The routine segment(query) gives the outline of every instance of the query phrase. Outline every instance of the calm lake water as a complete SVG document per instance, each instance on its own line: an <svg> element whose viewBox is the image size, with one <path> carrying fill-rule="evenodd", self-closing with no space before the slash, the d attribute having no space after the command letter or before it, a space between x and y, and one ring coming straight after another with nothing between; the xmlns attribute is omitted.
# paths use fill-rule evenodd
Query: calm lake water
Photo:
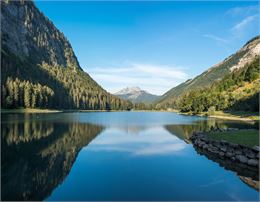
<svg viewBox="0 0 260 202"><path fill-rule="evenodd" d="M206 130L212 127L224 128L228 127L237 128L255 128L259 126L239 122L218 120L201 117L179 115L175 113L161 112L97 112L81 113L76 113L26 114L2 114L1 135L2 160L1 165L1 185L2 200L121 200L187 200L254 200L259 200L259 193L252 185L252 181L248 176L238 175L235 171L226 169L217 162L197 153L188 139L192 132Z"/></svg>

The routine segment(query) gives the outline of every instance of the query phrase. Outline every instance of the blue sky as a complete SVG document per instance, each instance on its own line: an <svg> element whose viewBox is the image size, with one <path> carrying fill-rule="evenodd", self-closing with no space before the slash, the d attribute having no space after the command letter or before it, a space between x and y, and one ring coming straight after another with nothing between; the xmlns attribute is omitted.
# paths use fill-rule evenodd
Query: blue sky
<svg viewBox="0 0 260 202"><path fill-rule="evenodd" d="M248 41L259 33L259 6L257 1L242 2L238 1L222 1L216 2L208 1L196 2L172 1L156 2L152 1L134 2L122 2L118 1L110 2L66 1L37 1L36 5L65 35L71 43L77 57L82 68L107 90L113 93L127 86L136 86L155 94L161 94L184 81L195 76L224 59L236 51Z"/></svg>

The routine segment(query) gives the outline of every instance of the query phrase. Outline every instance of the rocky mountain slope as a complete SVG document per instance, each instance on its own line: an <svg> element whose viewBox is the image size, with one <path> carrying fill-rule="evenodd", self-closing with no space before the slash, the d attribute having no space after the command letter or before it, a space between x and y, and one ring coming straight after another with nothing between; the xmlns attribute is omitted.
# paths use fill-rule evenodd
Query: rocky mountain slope
<svg viewBox="0 0 260 202"><path fill-rule="evenodd" d="M258 36L249 41L238 51L234 54L230 56L223 61L215 65L209 69L193 79L190 79L183 83L173 88L164 94L158 101L157 106L159 107L168 105L178 98L189 92L193 90L197 90L202 89L211 85L215 82L220 80L224 78L228 74L234 71L243 68L247 64L252 62L256 57L259 57L260 53L260 37Z"/></svg>
<svg viewBox="0 0 260 202"><path fill-rule="evenodd" d="M2 80L1 87L1 105L5 108L15 108L19 107L32 108L63 108L86 109L125 109L129 108L131 104L118 98L107 92L101 87L86 73L81 68L70 44L66 38L44 14L40 12L32 1L24 1L1 1L1 37L2 43L1 54L2 58L1 65Z"/></svg>
<svg viewBox="0 0 260 202"><path fill-rule="evenodd" d="M138 87L128 87L121 90L114 94L117 96L125 100L128 100L132 102L133 103L144 103L148 104L152 103L158 99L159 97L159 96L151 94L143 90Z"/></svg>

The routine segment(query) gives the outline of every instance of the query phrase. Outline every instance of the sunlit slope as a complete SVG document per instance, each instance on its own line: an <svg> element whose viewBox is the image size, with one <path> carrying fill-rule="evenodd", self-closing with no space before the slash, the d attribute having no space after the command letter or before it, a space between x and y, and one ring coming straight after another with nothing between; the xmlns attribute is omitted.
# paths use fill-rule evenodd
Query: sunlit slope
<svg viewBox="0 0 260 202"><path fill-rule="evenodd" d="M253 61L257 57L259 57L260 53L260 37L258 36L249 41L238 51L234 54L230 56L223 61L210 68L206 71L199 75L193 79L188 80L185 82L173 88L164 94L161 98L157 103L159 107L166 106L178 97L182 96L186 93L193 90L202 89L205 87L209 87L214 82L222 79L228 74L232 72L237 69L243 68L247 64Z"/></svg>

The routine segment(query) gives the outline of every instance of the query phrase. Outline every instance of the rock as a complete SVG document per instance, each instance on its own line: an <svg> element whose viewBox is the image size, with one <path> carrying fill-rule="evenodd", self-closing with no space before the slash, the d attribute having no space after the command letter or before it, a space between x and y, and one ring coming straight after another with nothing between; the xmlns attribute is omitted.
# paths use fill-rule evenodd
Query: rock
<svg viewBox="0 0 260 202"><path fill-rule="evenodd" d="M236 158L234 156L230 158L232 159L231 160L235 161Z"/></svg>
<svg viewBox="0 0 260 202"><path fill-rule="evenodd" d="M225 154L224 152L219 152L219 155L223 157Z"/></svg>
<svg viewBox="0 0 260 202"><path fill-rule="evenodd" d="M254 146L253 149L258 152L260 151L260 147L258 146Z"/></svg>
<svg viewBox="0 0 260 202"><path fill-rule="evenodd" d="M254 159L249 159L247 162L248 165L253 166L259 166L259 164L258 160Z"/></svg>
<svg viewBox="0 0 260 202"><path fill-rule="evenodd" d="M229 143L229 145L235 148L238 147L238 144L233 143Z"/></svg>
<svg viewBox="0 0 260 202"><path fill-rule="evenodd" d="M198 145L199 147L203 147L204 144L205 146L205 142L200 141Z"/></svg>
<svg viewBox="0 0 260 202"><path fill-rule="evenodd" d="M237 155L236 158L239 162L243 163L247 163L248 159L248 158L243 155Z"/></svg>
<svg viewBox="0 0 260 202"><path fill-rule="evenodd" d="M234 154L230 152L228 152L227 151L226 156L230 158L233 156L234 156Z"/></svg>
<svg viewBox="0 0 260 202"><path fill-rule="evenodd" d="M213 142L213 144L212 142L213 146L218 147L220 147L220 143L218 142Z"/></svg>
<svg viewBox="0 0 260 202"><path fill-rule="evenodd" d="M237 155L241 155L243 153L238 149L236 150L235 151L236 156Z"/></svg>
<svg viewBox="0 0 260 202"><path fill-rule="evenodd" d="M249 150L246 154L247 157L251 159L254 159L256 157L254 153L250 151Z"/></svg>
<svg viewBox="0 0 260 202"><path fill-rule="evenodd" d="M221 146L220 149L221 151L226 152L227 151L227 147L225 147Z"/></svg>
<svg viewBox="0 0 260 202"><path fill-rule="evenodd" d="M228 131L238 130L236 128L227 128Z"/></svg>
<svg viewBox="0 0 260 202"><path fill-rule="evenodd" d="M203 147L203 149L208 149L208 145L206 144L204 144Z"/></svg>
<svg viewBox="0 0 260 202"><path fill-rule="evenodd" d="M212 150L218 151L217 150L219 149L217 147L213 146L212 145Z"/></svg>

